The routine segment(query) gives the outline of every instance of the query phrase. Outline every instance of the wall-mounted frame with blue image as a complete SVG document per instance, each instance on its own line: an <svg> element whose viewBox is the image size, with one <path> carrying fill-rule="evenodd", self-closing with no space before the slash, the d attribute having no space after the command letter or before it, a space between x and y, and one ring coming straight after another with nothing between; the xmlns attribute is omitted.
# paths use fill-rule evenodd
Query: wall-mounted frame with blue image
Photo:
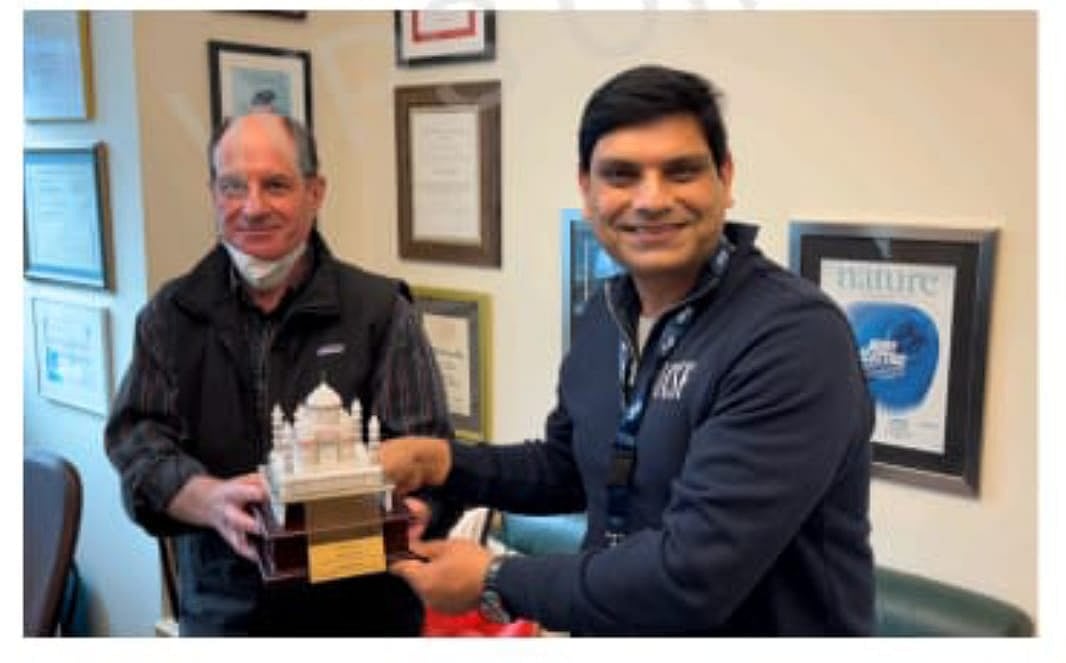
<svg viewBox="0 0 1066 663"><path fill-rule="evenodd" d="M927 227L793 221L790 226L790 268L817 284L839 304L849 318L877 412L873 440L874 475L976 497L979 491L985 370L997 230L987 229L948 229Z"/></svg>
<svg viewBox="0 0 1066 663"><path fill-rule="evenodd" d="M584 309L587 302L604 281L625 270L615 262L597 240L590 223L582 217L581 210L568 208L561 211L562 314L562 345L563 355L569 349L574 322Z"/></svg>
<svg viewBox="0 0 1066 663"><path fill-rule="evenodd" d="M310 52L300 50L261 46L214 40L209 40L208 47L212 127L218 127L225 118L238 116L259 110L265 110L292 117L311 129L313 125Z"/></svg>

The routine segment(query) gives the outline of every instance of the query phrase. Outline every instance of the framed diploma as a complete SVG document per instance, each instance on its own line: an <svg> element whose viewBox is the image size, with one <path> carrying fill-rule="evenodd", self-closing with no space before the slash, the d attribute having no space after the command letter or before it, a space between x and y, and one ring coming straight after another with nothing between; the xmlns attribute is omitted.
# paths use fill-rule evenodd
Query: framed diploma
<svg viewBox="0 0 1066 663"><path fill-rule="evenodd" d="M310 129L312 125L311 67L310 54L306 51L267 47L212 40L208 44L212 126L217 127L225 118L237 116L258 110L267 110L294 118Z"/></svg>
<svg viewBox="0 0 1066 663"><path fill-rule="evenodd" d="M581 209L571 208L561 210L561 218L562 314L562 346L564 354L570 347L575 320L583 311L588 301L607 279L623 272L624 268L612 258L599 243L589 222L582 217Z"/></svg>
<svg viewBox="0 0 1066 663"><path fill-rule="evenodd" d="M89 15L89 11L25 11L23 15L24 29L24 77L24 118L29 121L87 120L94 116L94 104Z"/></svg>
<svg viewBox="0 0 1066 663"><path fill-rule="evenodd" d="M109 288L108 249L109 229L105 149L101 142L90 147L55 149L24 149L24 271L27 277L99 288Z"/></svg>
<svg viewBox="0 0 1066 663"><path fill-rule="evenodd" d="M495 12L488 10L438 10L420 11L394 11L395 51L397 64L401 66L416 66L456 62L493 60L495 56Z"/></svg>
<svg viewBox="0 0 1066 663"><path fill-rule="evenodd" d="M876 406L876 421L872 440L875 475L964 494L978 495L985 371L996 231L918 227L792 222L790 229L790 268L816 283L841 306L851 325L865 375Z"/></svg>
<svg viewBox="0 0 1066 663"><path fill-rule="evenodd" d="M491 437L491 395L489 359L491 355L491 301L488 295L461 291L414 287L415 304L423 329L434 352L442 377L453 424L458 438L471 441L484 441Z"/></svg>
<svg viewBox="0 0 1066 663"><path fill-rule="evenodd" d="M493 81L405 87L395 89L399 236L399 251L401 258L495 267L501 266L500 196L500 83Z"/></svg>
<svg viewBox="0 0 1066 663"><path fill-rule="evenodd" d="M45 398L102 415L107 414L111 388L111 361L109 327L106 309L63 302L34 298L32 302L35 351L39 393Z"/></svg>

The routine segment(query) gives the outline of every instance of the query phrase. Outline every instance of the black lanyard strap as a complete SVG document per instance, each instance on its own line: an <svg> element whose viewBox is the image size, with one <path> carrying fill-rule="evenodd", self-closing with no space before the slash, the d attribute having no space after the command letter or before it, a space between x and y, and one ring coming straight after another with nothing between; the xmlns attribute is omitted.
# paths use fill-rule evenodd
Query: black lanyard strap
<svg viewBox="0 0 1066 663"><path fill-rule="evenodd" d="M689 303L676 311L666 320L655 351L653 369L638 374L638 380L631 392L627 389L628 379L635 367L636 362L624 338L619 341L619 381L623 396L623 411L613 446L613 452L607 478L607 520L605 534L606 545L612 546L621 541L626 534L633 474L637 456L637 437L654 383L667 360L691 325L696 313L696 303ZM717 287L728 265L732 247L724 236L712 261L712 281L708 289L712 290ZM630 398L624 398L628 391Z"/></svg>

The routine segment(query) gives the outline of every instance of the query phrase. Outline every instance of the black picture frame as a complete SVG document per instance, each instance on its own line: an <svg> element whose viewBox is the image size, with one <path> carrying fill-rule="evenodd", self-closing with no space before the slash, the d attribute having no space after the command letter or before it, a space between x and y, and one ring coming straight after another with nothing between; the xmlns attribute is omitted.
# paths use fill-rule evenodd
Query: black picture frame
<svg viewBox="0 0 1066 663"><path fill-rule="evenodd" d="M25 148L23 152L24 200L24 274L27 278L98 289L110 289L112 282L110 205L105 144L98 142L86 147Z"/></svg>
<svg viewBox="0 0 1066 663"><path fill-rule="evenodd" d="M985 373L997 230L825 222L800 220L790 223L790 268L822 287L847 313L877 409L877 422L872 441L875 476L974 497L979 496Z"/></svg>
<svg viewBox="0 0 1066 663"><path fill-rule="evenodd" d="M403 10L394 12L395 57L397 65L403 67L417 67L431 65L467 62L490 61L496 58L496 29L495 10L457 10L444 12L439 10ZM458 20L459 25L451 25L444 29L422 33L419 29L420 20L432 15L441 16L447 15L451 20Z"/></svg>
<svg viewBox="0 0 1066 663"><path fill-rule="evenodd" d="M499 268L502 260L501 242L501 90L499 81L473 81L399 87L394 90L397 167L397 193L399 252L400 258ZM437 235L424 229L420 209L430 212L468 206L461 200L456 206L454 196L460 196L463 190L455 185L455 181L462 181L476 191L476 201L470 204L470 214L455 216L469 227L469 236L457 237ZM422 137L415 129L417 120L448 115L467 115L473 129L468 133L446 135L446 130ZM417 160L419 140L431 143L425 151L439 158L435 164L422 163ZM417 203L425 190L427 197L435 197L444 203L421 206ZM452 175L468 167L471 172L469 179ZM418 179L420 167L424 169L428 181Z"/></svg>
<svg viewBox="0 0 1066 663"><path fill-rule="evenodd" d="M584 219L580 209L568 208L561 211L560 218L561 255L562 347L563 355L567 352L572 342L572 335L576 319L583 311L588 301L607 279L625 271L623 267L613 259L599 243L588 220Z"/></svg>
<svg viewBox="0 0 1066 663"><path fill-rule="evenodd" d="M313 115L310 52L302 50L245 44L226 41L209 40L207 44L212 128L217 128L225 118L244 114L258 106L268 107L281 114L288 115L300 121L309 129L313 129Z"/></svg>

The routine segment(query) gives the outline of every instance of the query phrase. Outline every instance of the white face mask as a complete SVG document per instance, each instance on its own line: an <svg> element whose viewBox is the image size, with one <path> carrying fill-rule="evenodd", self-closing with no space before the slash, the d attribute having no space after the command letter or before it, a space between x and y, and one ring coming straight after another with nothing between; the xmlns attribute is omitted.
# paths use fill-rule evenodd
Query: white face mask
<svg viewBox="0 0 1066 663"><path fill-rule="evenodd" d="M221 242L229 254L235 267L245 283L255 291L269 291L275 289L283 283L298 260L306 250L307 242L302 242L289 253L275 260L267 260L244 253L226 241Z"/></svg>

